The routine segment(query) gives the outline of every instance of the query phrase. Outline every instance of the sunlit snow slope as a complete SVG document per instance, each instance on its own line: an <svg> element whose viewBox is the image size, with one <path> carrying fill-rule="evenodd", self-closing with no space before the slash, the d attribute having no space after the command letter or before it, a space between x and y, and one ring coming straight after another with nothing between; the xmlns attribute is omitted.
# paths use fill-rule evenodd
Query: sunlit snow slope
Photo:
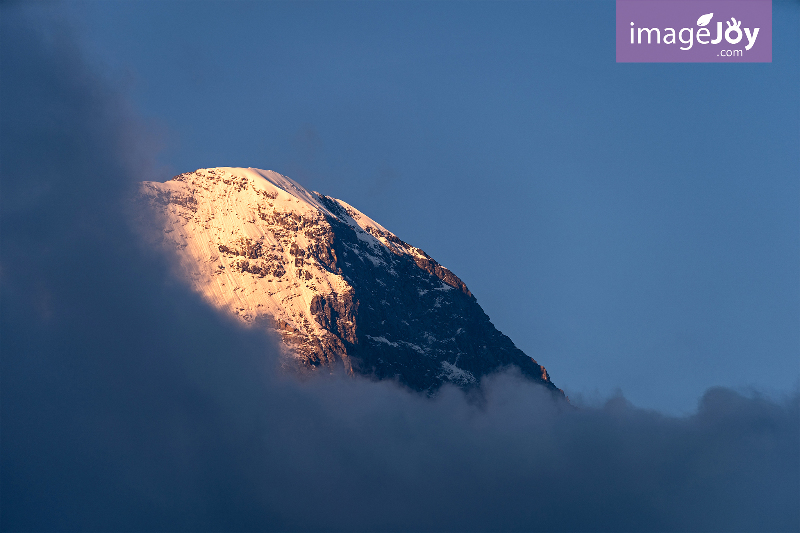
<svg viewBox="0 0 800 533"><path fill-rule="evenodd" d="M165 245L176 253L187 278L209 303L238 316L243 322L275 328L281 334L287 353L305 367L343 365L348 371L380 378L395 379L416 390L431 392L447 381L467 388L476 384L483 375L514 365L525 375L557 391L544 369L495 329L462 281L419 249L408 244L347 203L305 189L291 179L271 171L223 167L182 174L165 183L143 182L141 193L161 215Z"/></svg>

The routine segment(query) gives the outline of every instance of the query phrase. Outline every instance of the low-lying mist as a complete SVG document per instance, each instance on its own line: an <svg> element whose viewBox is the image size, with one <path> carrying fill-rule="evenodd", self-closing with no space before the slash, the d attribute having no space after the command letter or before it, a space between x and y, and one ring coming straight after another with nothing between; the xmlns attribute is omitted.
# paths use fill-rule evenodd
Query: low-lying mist
<svg viewBox="0 0 800 533"><path fill-rule="evenodd" d="M321 373L301 380L281 372L275 340L214 312L171 275L169 260L141 244L128 223L129 193L138 181L153 178L155 142L114 86L87 68L70 34L55 24L43 31L16 6L3 7L1 85L2 242L0 275L2 423L0 469L2 530L250 530L795 531L800 527L800 396L776 400L720 388L708 390L692 416L678 418L636 408L618 397L596 407L565 408L547 392L509 373L485 381L485 402L470 401L459 389L445 388L432 400L394 385Z"/></svg>

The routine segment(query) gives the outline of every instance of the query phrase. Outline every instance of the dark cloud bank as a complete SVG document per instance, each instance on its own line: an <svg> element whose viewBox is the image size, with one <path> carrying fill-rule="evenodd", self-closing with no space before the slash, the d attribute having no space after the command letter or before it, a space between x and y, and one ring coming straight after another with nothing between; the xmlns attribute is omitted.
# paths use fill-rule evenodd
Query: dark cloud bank
<svg viewBox="0 0 800 533"><path fill-rule="evenodd" d="M37 30L11 7L2 12L2 264L2 352L1 516L3 530L243 530L798 531L800 491L798 396L776 401L719 388L706 392L695 415L677 419L633 407L620 398L599 407L561 409L541 390L506 374L487 383L485 404L474 405L453 389L430 401L383 383L323 376L302 382L280 375L271 339L219 317L169 276L166 261L140 247L124 220L124 195L151 170L147 137L118 94L84 65L71 39L56 28ZM680 379L680 369L669 369L663 379Z"/></svg>

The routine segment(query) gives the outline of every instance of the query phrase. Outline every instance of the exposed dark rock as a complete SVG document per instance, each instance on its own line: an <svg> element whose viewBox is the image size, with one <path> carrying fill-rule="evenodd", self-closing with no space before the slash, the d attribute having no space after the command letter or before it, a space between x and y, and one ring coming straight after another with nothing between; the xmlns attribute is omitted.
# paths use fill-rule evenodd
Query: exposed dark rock
<svg viewBox="0 0 800 533"><path fill-rule="evenodd" d="M517 367L523 375L558 392L543 367L514 346L513 342L494 327L464 283L450 271L417 248L418 256L395 253L385 246L367 247L353 226L326 215L329 232L322 230L315 256L324 264L322 257L347 257L339 270L352 288L352 294L333 303L317 296L312 303L312 312L322 326L337 335L354 371L380 379L395 379L416 390L433 392L444 382L453 381L465 387L474 386L481 377L509 366ZM334 199L320 196L328 209L339 216L351 216ZM331 313L349 318L348 326L343 330L340 323L335 329ZM382 236L405 248L414 248L390 233ZM364 257L370 255L380 260L378 265ZM335 260L326 266L336 268ZM345 310L334 309L344 303Z"/></svg>

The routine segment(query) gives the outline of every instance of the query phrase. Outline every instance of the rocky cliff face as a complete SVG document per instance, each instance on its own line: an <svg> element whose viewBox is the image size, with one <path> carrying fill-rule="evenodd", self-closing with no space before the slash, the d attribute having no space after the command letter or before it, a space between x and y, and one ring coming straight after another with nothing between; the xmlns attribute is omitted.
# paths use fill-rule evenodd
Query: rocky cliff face
<svg viewBox="0 0 800 533"><path fill-rule="evenodd" d="M189 281L212 305L230 311L249 324L267 323L279 332L289 356L306 368L343 365L348 371L380 379L395 379L414 390L432 392L447 381L466 388L476 385L481 377L508 366L516 366L522 374L558 392L544 368L514 346L510 339L496 329L461 279L423 252L405 242L345 202L310 191L276 172L239 168L215 168L182 174L165 183L143 182L141 193L162 216L165 244L177 253Z"/></svg>

